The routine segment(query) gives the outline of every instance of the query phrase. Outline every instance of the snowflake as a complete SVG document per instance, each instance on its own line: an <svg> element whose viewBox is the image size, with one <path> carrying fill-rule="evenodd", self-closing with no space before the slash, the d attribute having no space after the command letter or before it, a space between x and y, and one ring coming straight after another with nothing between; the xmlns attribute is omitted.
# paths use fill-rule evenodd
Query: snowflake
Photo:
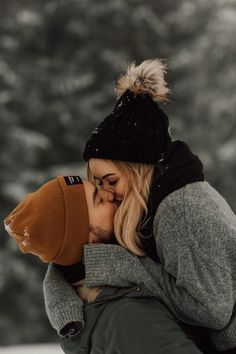
<svg viewBox="0 0 236 354"><path fill-rule="evenodd" d="M93 130L92 134L94 135L98 133L100 129L101 128L97 127Z"/></svg>
<svg viewBox="0 0 236 354"><path fill-rule="evenodd" d="M25 227L24 230L24 238L22 242L21 243L22 245L26 247L30 245L30 239L29 241L30 236L29 232L28 227Z"/></svg>

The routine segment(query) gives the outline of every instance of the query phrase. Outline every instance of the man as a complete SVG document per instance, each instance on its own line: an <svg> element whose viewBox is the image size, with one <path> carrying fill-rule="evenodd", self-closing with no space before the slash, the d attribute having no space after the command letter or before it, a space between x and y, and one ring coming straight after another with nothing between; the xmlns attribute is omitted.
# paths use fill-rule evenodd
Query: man
<svg viewBox="0 0 236 354"><path fill-rule="evenodd" d="M35 254L45 262L54 262L49 267L44 283L45 305L51 323L61 337L62 347L65 353L74 354L82 352L93 354L103 353L108 354L141 354L145 353L182 354L197 354L201 352L185 334L174 318L162 303L143 287L135 285L124 289L105 287L101 289L88 289L79 281L85 277L82 259L83 253L83 246L87 243L110 242L113 234L113 220L117 207L111 192L102 191L98 192L93 184L77 176L59 177L47 183L35 192L27 195L5 220L5 227L8 232L17 242L22 252L27 252ZM77 289L82 297L88 301L85 305L71 285L65 279L63 275L72 283L76 283ZM63 269L63 273L56 268Z"/></svg>
<svg viewBox="0 0 236 354"><path fill-rule="evenodd" d="M64 177L60 176L48 182L33 193L28 194L4 221L6 230L17 242L22 252L27 253L32 253L40 257L42 261L47 263L52 262L61 265L69 265L81 262L83 251L83 245L87 243L102 242L108 240L113 231L113 221L117 208L112 192L106 191L102 191L98 193L96 188L93 184L86 180L83 181L79 176L70 176Z"/></svg>

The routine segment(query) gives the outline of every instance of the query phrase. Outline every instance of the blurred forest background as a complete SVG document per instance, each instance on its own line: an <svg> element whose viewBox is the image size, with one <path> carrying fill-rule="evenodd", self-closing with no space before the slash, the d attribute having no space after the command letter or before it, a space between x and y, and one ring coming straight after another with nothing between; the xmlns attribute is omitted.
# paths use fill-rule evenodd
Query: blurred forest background
<svg viewBox="0 0 236 354"><path fill-rule="evenodd" d="M164 108L171 118L173 138L186 140L203 161L207 178L222 194L236 212L236 74L236 48L235 44L236 22L236 0L230 0L77 0L0 0L0 194L0 216L2 220L27 192L31 191L50 178L60 174L72 174L83 173L82 149L88 136L99 121L110 113L115 103L114 82L132 60L138 63L147 58L165 58L168 65L168 80L172 93L170 102ZM34 257L20 254L14 242L9 238L0 222L0 345L24 343L58 341L56 334L49 324L45 314L42 291L42 280L47 267Z"/></svg>

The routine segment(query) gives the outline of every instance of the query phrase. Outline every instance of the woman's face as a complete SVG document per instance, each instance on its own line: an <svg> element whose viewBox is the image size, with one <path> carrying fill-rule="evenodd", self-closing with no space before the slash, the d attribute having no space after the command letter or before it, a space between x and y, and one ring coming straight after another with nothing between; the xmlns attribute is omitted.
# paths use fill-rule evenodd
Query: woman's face
<svg viewBox="0 0 236 354"><path fill-rule="evenodd" d="M128 183L127 178L113 163L108 160L98 159L91 159L89 162L89 168L92 174L96 184L97 188L100 189L109 190L113 192L117 201L121 202L123 199L128 187Z"/></svg>

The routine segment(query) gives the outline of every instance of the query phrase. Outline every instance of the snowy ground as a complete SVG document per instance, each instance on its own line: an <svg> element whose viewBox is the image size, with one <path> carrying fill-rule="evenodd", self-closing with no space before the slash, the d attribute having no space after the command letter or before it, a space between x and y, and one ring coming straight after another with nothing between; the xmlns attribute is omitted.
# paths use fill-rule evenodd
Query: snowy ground
<svg viewBox="0 0 236 354"><path fill-rule="evenodd" d="M46 344L44 345L25 345L5 347L0 347L0 354L62 354L63 352L59 345L50 344Z"/></svg>

